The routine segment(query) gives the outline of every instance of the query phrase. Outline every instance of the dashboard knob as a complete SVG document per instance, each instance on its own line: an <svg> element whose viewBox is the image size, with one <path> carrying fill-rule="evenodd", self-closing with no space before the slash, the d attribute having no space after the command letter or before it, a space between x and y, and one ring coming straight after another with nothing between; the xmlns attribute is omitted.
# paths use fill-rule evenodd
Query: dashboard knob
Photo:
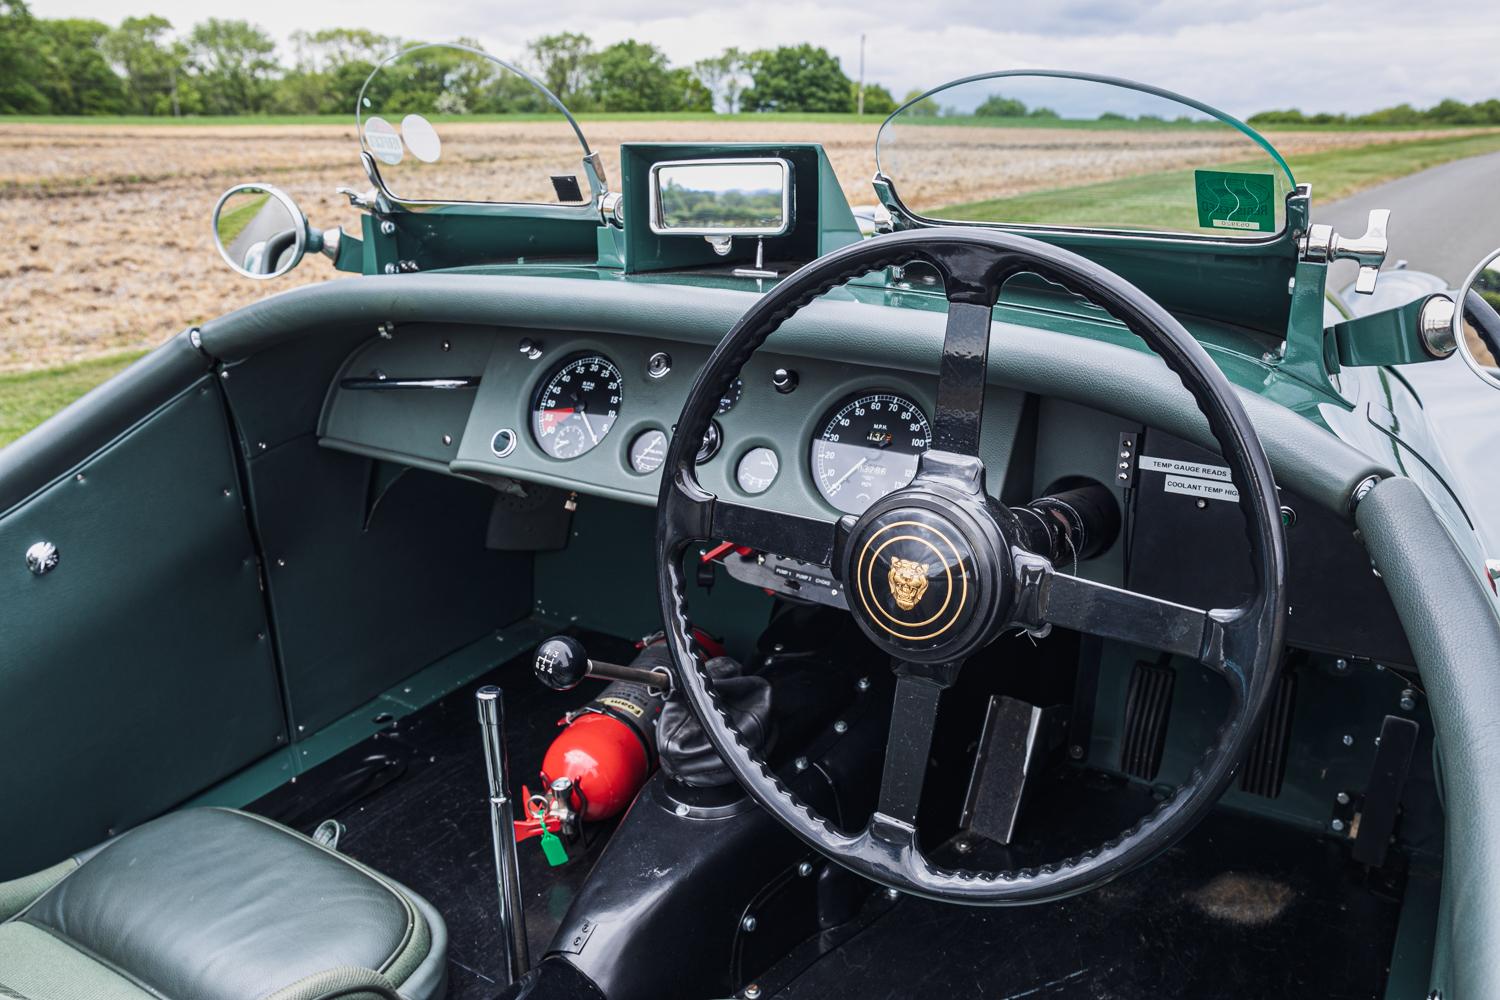
<svg viewBox="0 0 1500 1000"><path fill-rule="evenodd" d="M798 376L795 371L784 368L778 368L773 373L771 379L773 387L779 392L785 394L792 392L798 385Z"/></svg>
<svg viewBox="0 0 1500 1000"><path fill-rule="evenodd" d="M576 639L565 636L556 636L542 642L537 648L533 667L536 677L547 687L560 691L572 690L588 675L589 661L584 647Z"/></svg>

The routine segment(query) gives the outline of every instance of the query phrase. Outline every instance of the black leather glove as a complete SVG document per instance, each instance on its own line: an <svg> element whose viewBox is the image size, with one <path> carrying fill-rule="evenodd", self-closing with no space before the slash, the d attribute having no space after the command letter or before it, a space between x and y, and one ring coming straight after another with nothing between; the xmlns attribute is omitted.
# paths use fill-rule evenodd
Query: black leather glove
<svg viewBox="0 0 1500 1000"><path fill-rule="evenodd" d="M675 693L663 708L658 724L658 750L661 766L668 776L689 786L698 788L721 787L735 784L735 780L707 739L702 727L683 698ZM741 664L729 657L715 657L706 664L714 687L735 725L753 751L764 757L773 742L772 719L772 690L768 681L759 676L743 674Z"/></svg>

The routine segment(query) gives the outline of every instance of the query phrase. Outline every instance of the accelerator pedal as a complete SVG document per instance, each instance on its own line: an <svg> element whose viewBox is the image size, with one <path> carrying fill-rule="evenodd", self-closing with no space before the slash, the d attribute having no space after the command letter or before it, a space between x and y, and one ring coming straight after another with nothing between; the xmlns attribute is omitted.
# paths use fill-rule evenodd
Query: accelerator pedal
<svg viewBox="0 0 1500 1000"><path fill-rule="evenodd" d="M1240 786L1243 791L1270 799L1278 798L1281 790L1287 766L1296 692L1296 676L1291 670L1284 670L1279 679L1260 731L1246 758L1242 768Z"/></svg>

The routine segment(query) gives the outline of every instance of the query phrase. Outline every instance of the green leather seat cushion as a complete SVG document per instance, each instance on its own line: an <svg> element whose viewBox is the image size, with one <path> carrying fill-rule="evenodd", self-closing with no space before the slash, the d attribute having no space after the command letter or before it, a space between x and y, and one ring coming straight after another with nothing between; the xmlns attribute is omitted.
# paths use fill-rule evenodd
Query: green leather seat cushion
<svg viewBox="0 0 1500 1000"><path fill-rule="evenodd" d="M0 986L31 1000L139 1000L240 1000L263 997L335 969L369 970L399 988L423 968L416 994L424 1000L440 995L442 975L431 970L445 940L440 917L413 894L357 862L263 818L230 810L199 809L169 814L109 842L0 927Z"/></svg>

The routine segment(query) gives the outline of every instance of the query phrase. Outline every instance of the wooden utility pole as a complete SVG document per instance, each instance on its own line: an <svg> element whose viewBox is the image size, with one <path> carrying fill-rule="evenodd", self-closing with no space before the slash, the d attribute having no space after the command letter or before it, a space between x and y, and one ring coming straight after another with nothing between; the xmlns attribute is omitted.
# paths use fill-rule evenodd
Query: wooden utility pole
<svg viewBox="0 0 1500 1000"><path fill-rule="evenodd" d="M861 32L857 97L857 114L864 115L864 86L865 64L865 48L866 34Z"/></svg>

